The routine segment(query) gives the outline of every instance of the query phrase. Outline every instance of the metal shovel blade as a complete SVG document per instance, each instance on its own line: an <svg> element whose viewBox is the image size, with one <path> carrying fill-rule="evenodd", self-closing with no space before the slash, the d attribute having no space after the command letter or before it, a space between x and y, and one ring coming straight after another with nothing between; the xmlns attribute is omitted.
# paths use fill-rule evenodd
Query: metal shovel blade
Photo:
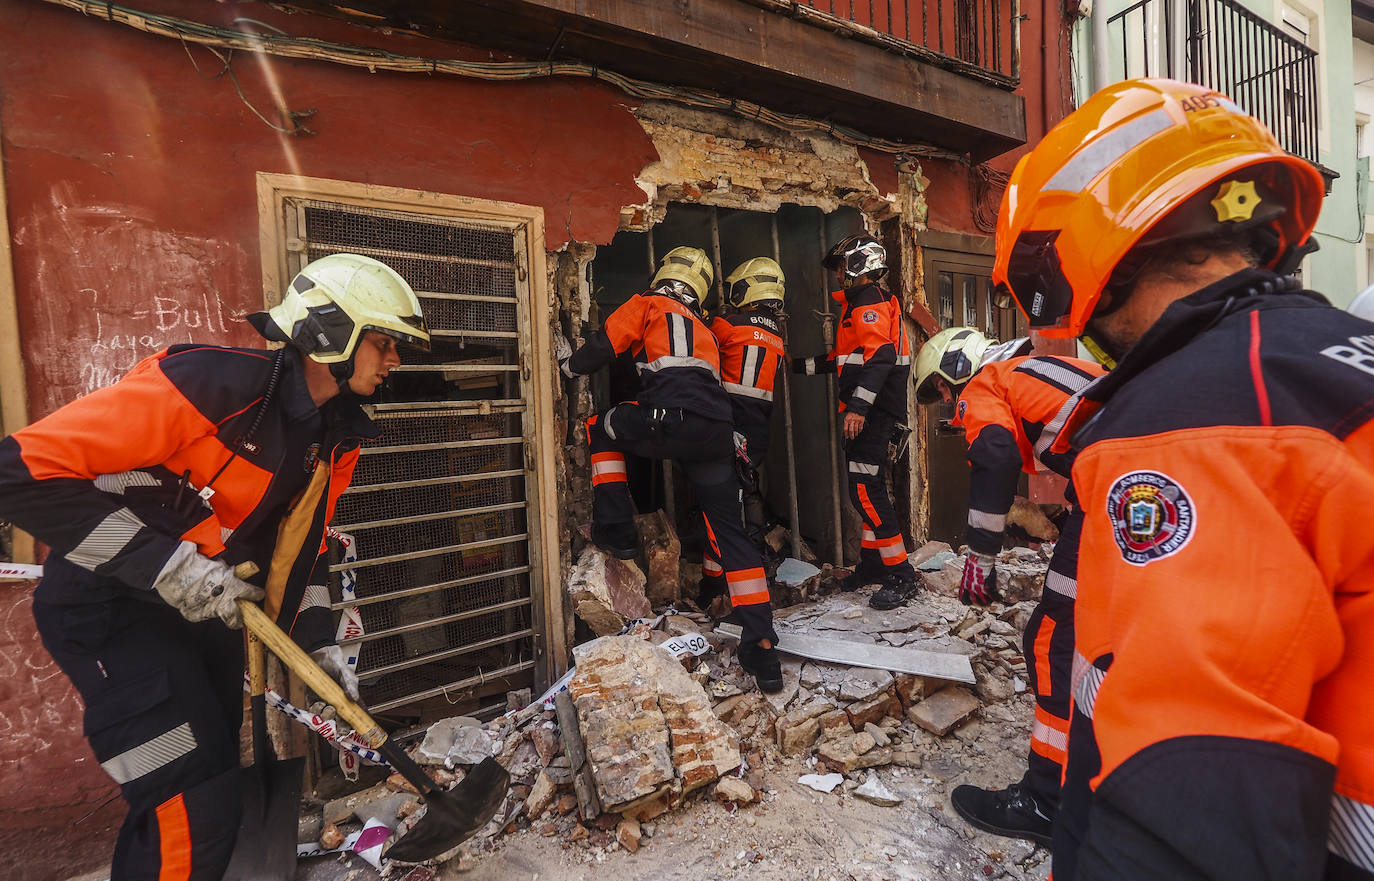
<svg viewBox="0 0 1374 881"><path fill-rule="evenodd" d="M509 773L494 758L488 757L471 769L465 778L452 790L431 793L425 796L426 812L413 828L385 853L387 858L405 862L420 862L434 858L450 850L469 838L489 822L503 802L509 788Z"/></svg>
<svg viewBox="0 0 1374 881"><path fill-rule="evenodd" d="M231 862L224 876L225 881L291 881L296 871L296 842L305 758L268 761L265 766L255 765L242 769L243 813Z"/></svg>

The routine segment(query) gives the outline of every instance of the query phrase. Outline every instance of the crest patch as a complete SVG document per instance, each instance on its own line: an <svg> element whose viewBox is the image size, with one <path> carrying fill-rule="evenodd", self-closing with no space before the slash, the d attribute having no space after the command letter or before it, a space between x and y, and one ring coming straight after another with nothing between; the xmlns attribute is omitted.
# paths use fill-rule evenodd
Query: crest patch
<svg viewBox="0 0 1374 881"><path fill-rule="evenodd" d="M870 324L875 324L879 319L878 311L870 309L865 311L861 316L861 320L865 323Z"/></svg>
<svg viewBox="0 0 1374 881"><path fill-rule="evenodd" d="M1196 527L1196 514L1192 500L1180 484L1164 474L1153 471L1138 471L1123 475L1114 482L1107 496L1108 513L1113 523L1113 536L1126 562L1140 567L1177 552L1188 543Z"/></svg>

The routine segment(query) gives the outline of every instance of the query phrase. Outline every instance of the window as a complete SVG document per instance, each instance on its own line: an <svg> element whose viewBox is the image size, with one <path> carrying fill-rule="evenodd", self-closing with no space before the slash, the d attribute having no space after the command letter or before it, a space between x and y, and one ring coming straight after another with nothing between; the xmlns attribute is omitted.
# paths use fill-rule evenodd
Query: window
<svg viewBox="0 0 1374 881"><path fill-rule="evenodd" d="M544 526L539 513L557 511L543 459L552 457L551 401L535 370L536 330L548 328L542 249L542 212L434 194L285 176L259 175L260 201L273 226L264 230L265 293L273 301L292 274L311 261L330 253L351 252L379 258L405 277L419 296L432 334L431 352L410 354L368 409L382 436L363 448L351 485L339 500L333 523L353 539L357 559L344 561L336 551L332 567L335 610L356 609L363 633L342 641L359 652L358 672L364 701L375 711L397 710L423 717L427 700L444 706L466 700L470 712L513 687L555 679L562 650L561 602L544 585L559 585L556 529ZM346 603L340 593L349 572L355 596Z"/></svg>

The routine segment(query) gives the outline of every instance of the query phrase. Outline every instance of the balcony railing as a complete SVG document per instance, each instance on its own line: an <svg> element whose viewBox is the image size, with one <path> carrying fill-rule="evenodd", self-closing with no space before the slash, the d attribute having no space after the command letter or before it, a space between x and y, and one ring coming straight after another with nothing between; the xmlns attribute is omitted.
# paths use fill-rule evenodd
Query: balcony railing
<svg viewBox="0 0 1374 881"><path fill-rule="evenodd" d="M1019 23L1015 0L747 0L749 2L858 39L867 39L899 54L904 54L1012 89L1019 83Z"/></svg>
<svg viewBox="0 0 1374 881"><path fill-rule="evenodd" d="M1166 76L1205 85L1229 96L1271 129L1285 149L1317 164L1319 114L1317 52L1232 0L1144 0L1108 19L1110 62L1114 79L1148 76Z"/></svg>

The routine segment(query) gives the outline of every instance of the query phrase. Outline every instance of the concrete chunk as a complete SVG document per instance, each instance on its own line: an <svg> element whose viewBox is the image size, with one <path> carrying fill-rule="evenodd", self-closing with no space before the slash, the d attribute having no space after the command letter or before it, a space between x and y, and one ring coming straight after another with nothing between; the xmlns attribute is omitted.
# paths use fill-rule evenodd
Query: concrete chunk
<svg viewBox="0 0 1374 881"><path fill-rule="evenodd" d="M943 736L978 710L982 706L977 698L965 688L953 687L943 689L910 709L907 715L914 723L938 736Z"/></svg>
<svg viewBox="0 0 1374 881"><path fill-rule="evenodd" d="M582 552L568 582L567 589L577 616L586 622L593 632L603 636L618 633L628 620L648 616L652 610L645 593L646 580L642 571L632 562L616 559L590 544Z"/></svg>

